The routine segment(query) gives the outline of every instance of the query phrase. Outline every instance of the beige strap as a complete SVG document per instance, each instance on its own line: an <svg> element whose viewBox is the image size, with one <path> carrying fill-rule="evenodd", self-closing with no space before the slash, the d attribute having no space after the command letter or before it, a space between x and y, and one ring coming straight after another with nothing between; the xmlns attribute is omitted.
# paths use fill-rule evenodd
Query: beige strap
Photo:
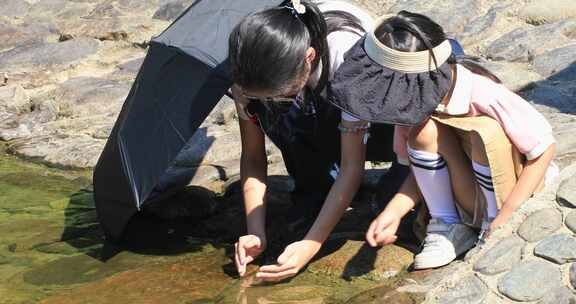
<svg viewBox="0 0 576 304"><path fill-rule="evenodd" d="M408 73L420 73L437 70L437 69L430 51L408 52L399 51L388 47L378 40L375 34L375 29L391 16L386 16L378 20L376 27L366 35L364 46L367 55L374 61L383 66L399 72ZM432 49L439 67L446 62L452 53L452 49L450 41L446 40Z"/></svg>

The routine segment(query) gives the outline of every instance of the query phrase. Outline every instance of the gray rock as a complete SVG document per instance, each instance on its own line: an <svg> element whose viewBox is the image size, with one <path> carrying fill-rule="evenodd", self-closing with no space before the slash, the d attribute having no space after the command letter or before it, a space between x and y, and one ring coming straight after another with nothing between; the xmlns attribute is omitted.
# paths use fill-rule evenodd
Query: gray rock
<svg viewBox="0 0 576 304"><path fill-rule="evenodd" d="M59 109L59 114L68 117L74 117L87 116L101 114L107 114L116 115L125 99L130 89L129 84L121 83L101 78L85 77L73 78L62 83L58 89L51 93L57 104Z"/></svg>
<svg viewBox="0 0 576 304"><path fill-rule="evenodd" d="M545 77L551 77L551 80L571 81L576 79L576 43L568 46L549 51L535 58L533 65L535 70L541 75Z"/></svg>
<svg viewBox="0 0 576 304"><path fill-rule="evenodd" d="M570 92L571 88L570 89L571 84L567 82L562 82L544 81L536 84L534 87L523 94L525 98L536 104L545 106L557 112L570 113L576 113L576 103L572 102L573 98L573 93Z"/></svg>
<svg viewBox="0 0 576 304"><path fill-rule="evenodd" d="M572 232L576 233L576 211L572 211L572 212L568 214L565 220L565 224Z"/></svg>
<svg viewBox="0 0 576 304"><path fill-rule="evenodd" d="M528 261L514 266L512 270L501 278L498 285L498 289L501 293L510 298L517 301L534 301L542 299L548 293L562 284L560 270L554 265L544 261Z"/></svg>
<svg viewBox="0 0 576 304"><path fill-rule="evenodd" d="M481 8L478 1L470 0L453 1L437 0L428 1L412 0L399 0L390 8L390 12L395 13L401 10L406 10L423 14L429 17L442 26L447 33L452 34L457 33L462 31L465 25L480 14ZM447 11L458 12L458 14L446 14Z"/></svg>
<svg viewBox="0 0 576 304"><path fill-rule="evenodd" d="M37 18L40 16L45 15L52 16L56 15L64 10L69 3L65 0L43 0L41 1L36 1L30 8L28 14L33 18Z"/></svg>
<svg viewBox="0 0 576 304"><path fill-rule="evenodd" d="M573 288L576 288L576 263L574 263L570 266L569 271L569 279L571 284Z"/></svg>
<svg viewBox="0 0 576 304"><path fill-rule="evenodd" d="M221 161L234 160L240 159L241 149L241 144L238 127L231 129L224 126L219 126L211 125L209 121L199 128L185 146L176 158L175 164L179 166L186 166L191 167L202 164L216 164Z"/></svg>
<svg viewBox="0 0 576 304"><path fill-rule="evenodd" d="M576 237L568 234L561 234L548 237L540 242L534 249L534 253L535 255L551 261L558 264L564 264L569 262L576 261Z"/></svg>
<svg viewBox="0 0 576 304"><path fill-rule="evenodd" d="M536 211L526 218L526 219L518 229L518 234L525 240L529 242L535 242L541 240L559 229L562 225L562 214L556 209L549 208Z"/></svg>
<svg viewBox="0 0 576 304"><path fill-rule="evenodd" d="M560 205L572 208L576 208L576 176L572 176L572 177L565 179L561 184L558 190L556 200Z"/></svg>
<svg viewBox="0 0 576 304"><path fill-rule="evenodd" d="M484 274L491 275L510 270L514 265L520 261L522 250L525 243L520 239L514 236L503 240L485 253L474 265L474 270Z"/></svg>
<svg viewBox="0 0 576 304"><path fill-rule="evenodd" d="M524 64L499 61L497 62L483 62L482 66L486 68L496 75L503 83L507 88L513 91L520 91L533 86L533 84L544 79L537 73L527 70Z"/></svg>
<svg viewBox="0 0 576 304"><path fill-rule="evenodd" d="M119 65L118 65L117 69L119 69L113 74L116 76L127 77L134 78L137 74L141 67L144 60L144 58L138 58L123 63Z"/></svg>
<svg viewBox="0 0 576 304"><path fill-rule="evenodd" d="M100 44L97 40L85 38L80 38L58 43L41 43L22 46L0 53L0 70L7 70L12 71L16 70L25 71L34 70L58 66L66 66L97 52Z"/></svg>
<svg viewBox="0 0 576 304"><path fill-rule="evenodd" d="M102 18L107 18L118 17L123 15L121 11L117 9L118 8L111 3L109 2L102 2L95 7L86 17L87 18L97 19Z"/></svg>
<svg viewBox="0 0 576 304"><path fill-rule="evenodd" d="M571 32L576 26L576 21L562 21L557 23L534 27L527 27L519 28L506 34L489 45L486 52L489 59L500 61L500 60L520 62L527 62L531 61L537 56L549 50L567 45L572 43L571 37L566 36L566 32Z"/></svg>
<svg viewBox="0 0 576 304"><path fill-rule="evenodd" d="M537 304L576 304L576 297L573 291L566 287L560 287L553 290L544 298Z"/></svg>
<svg viewBox="0 0 576 304"><path fill-rule="evenodd" d="M462 45L467 46L482 42L488 38L497 35L501 35L502 28L505 28L510 21L507 13L510 9L510 3L498 3L491 8L487 13L481 15L464 25L463 30L457 33L456 38Z"/></svg>
<svg viewBox="0 0 576 304"><path fill-rule="evenodd" d="M218 125L223 125L228 123L232 121L236 114L236 108L234 102L235 101L225 95L219 102L208 117L209 120Z"/></svg>
<svg viewBox="0 0 576 304"><path fill-rule="evenodd" d="M9 17L20 17L26 15L30 7L29 3L23 0L4 0L3 2L2 0L2 4L0 7L0 16Z"/></svg>
<svg viewBox="0 0 576 304"><path fill-rule="evenodd" d="M195 1L193 0L171 0L161 5L159 9L154 13L153 18L156 19L168 21L172 21L182 13L188 7Z"/></svg>
<svg viewBox="0 0 576 304"><path fill-rule="evenodd" d="M51 39L55 40L58 36L58 32L54 25L49 23L35 22L30 24L26 23L20 24L17 27L5 22L0 21L0 51L7 50L15 47L33 43L45 42L46 40Z"/></svg>
<svg viewBox="0 0 576 304"><path fill-rule="evenodd" d="M462 303L473 304L478 304L483 303L487 295L488 291L487 287L480 279L473 275L472 275L461 280L461 282L447 292L439 296L438 303L443 304L458 304Z"/></svg>
<svg viewBox="0 0 576 304"><path fill-rule="evenodd" d="M519 13L519 17L532 24L543 24L565 19L576 17L576 7L572 0L537 0L531 2L521 9Z"/></svg>
<svg viewBox="0 0 576 304"><path fill-rule="evenodd" d="M17 85L10 85L6 86L0 87L0 112L6 112L16 114L21 114L30 111L30 99L27 93L21 86Z"/></svg>
<svg viewBox="0 0 576 304"><path fill-rule="evenodd" d="M36 136L16 141L8 147L9 151L24 158L33 160L53 166L61 168L89 168L95 166L99 156L105 144L105 140L97 140L88 135L52 136L46 135L44 136Z"/></svg>

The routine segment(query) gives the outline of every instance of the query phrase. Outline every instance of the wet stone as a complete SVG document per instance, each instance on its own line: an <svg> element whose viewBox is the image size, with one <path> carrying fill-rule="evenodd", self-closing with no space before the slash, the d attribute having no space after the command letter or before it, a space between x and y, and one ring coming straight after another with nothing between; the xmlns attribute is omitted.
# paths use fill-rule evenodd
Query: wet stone
<svg viewBox="0 0 576 304"><path fill-rule="evenodd" d="M572 176L562 182L557 193L557 201L560 205L572 208L576 208L576 176Z"/></svg>
<svg viewBox="0 0 576 304"><path fill-rule="evenodd" d="M568 262L576 261L576 239L574 236L567 234L560 234L558 235L550 236L539 243L534 250L535 255L546 259L558 264L564 264Z"/></svg>
<svg viewBox="0 0 576 304"><path fill-rule="evenodd" d="M486 297L488 292L486 285L477 277L472 275L462 280L459 284L452 288L447 292L439 296L438 303L443 304L457 304L459 303L476 304L484 303Z"/></svg>
<svg viewBox="0 0 576 304"><path fill-rule="evenodd" d="M559 229L562 225L562 214L556 209L549 208L537 211L528 216L519 228L518 233L523 239L529 242L535 242L541 240Z"/></svg>
<svg viewBox="0 0 576 304"><path fill-rule="evenodd" d="M574 212L569 213L565 220L565 223L567 227L575 233L576 233L576 211L572 211Z"/></svg>
<svg viewBox="0 0 576 304"><path fill-rule="evenodd" d="M555 289L548 294L542 300L537 303L539 304L572 304L576 303L576 296L573 291L566 287L560 287Z"/></svg>
<svg viewBox="0 0 576 304"><path fill-rule="evenodd" d="M515 237L511 237L503 240L484 254L474 265L474 270L489 275L497 274L511 269L513 265L519 262L520 260L524 243L520 238Z"/></svg>
<svg viewBox="0 0 576 304"><path fill-rule="evenodd" d="M529 261L517 265L508 273L499 280L498 289L501 293L510 298L517 301L535 301L541 299L552 290L562 285L561 278L561 274L558 268L552 264L544 261Z"/></svg>

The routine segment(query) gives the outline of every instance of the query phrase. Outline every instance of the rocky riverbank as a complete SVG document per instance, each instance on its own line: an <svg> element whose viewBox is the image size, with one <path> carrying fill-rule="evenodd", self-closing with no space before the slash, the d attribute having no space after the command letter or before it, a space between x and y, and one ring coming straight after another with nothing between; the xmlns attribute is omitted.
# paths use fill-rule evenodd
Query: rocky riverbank
<svg viewBox="0 0 576 304"><path fill-rule="evenodd" d="M199 168L191 184L197 186L175 198L176 206L154 213L170 220L177 216L197 216L173 227L160 226L158 231L177 231L169 243L151 244L145 249L119 252L105 245L99 232L91 198L89 169L94 166L144 57L148 41L171 23L194 0L4 0L0 8L0 139L10 154L61 169L51 169L2 155L0 161L0 303L132 302L201 303L257 302L326 303L338 302L449 303L574 303L575 266L574 211L576 201L573 196L576 148L576 7L573 0L354 0L376 16L404 9L427 14L445 27L449 34L460 41L468 54L478 56L503 82L533 103L551 121L558 144L557 161L563 169L563 178L527 203L508 227L497 232L485 246L469 254L465 260L439 270L407 274L414 248L390 247L371 251L362 242L362 231L372 215L368 209L355 208L340 225L322 257L291 283L277 286L248 287L251 280L237 280L230 266L230 245L242 229L238 194L232 190L239 171L240 143L233 101L224 98L177 159L176 166ZM290 183L277 150L268 143L269 166L273 185L273 213L284 214ZM205 203L188 206L190 201ZM89 171L66 171L61 168Z"/></svg>

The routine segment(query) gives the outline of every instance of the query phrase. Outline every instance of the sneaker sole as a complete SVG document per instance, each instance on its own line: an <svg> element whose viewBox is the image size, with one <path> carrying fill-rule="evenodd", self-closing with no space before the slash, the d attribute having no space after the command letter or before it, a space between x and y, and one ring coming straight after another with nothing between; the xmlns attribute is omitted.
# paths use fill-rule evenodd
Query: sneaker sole
<svg viewBox="0 0 576 304"><path fill-rule="evenodd" d="M419 270L442 267L449 264L453 261L459 256L463 254L475 246L476 240L470 239L465 245L461 246L462 249L458 252L453 253L455 254L445 256L440 258L422 258L414 260L414 270Z"/></svg>

